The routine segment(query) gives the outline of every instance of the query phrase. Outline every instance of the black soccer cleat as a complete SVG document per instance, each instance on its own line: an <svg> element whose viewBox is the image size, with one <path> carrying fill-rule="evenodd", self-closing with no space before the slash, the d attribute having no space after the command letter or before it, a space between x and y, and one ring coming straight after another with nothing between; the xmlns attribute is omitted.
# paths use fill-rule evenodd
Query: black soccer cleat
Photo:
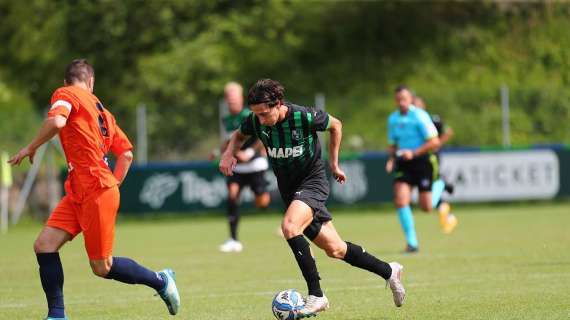
<svg viewBox="0 0 570 320"><path fill-rule="evenodd" d="M408 244L405 249L404 252L405 253L416 253L420 250L418 249L420 248L412 246Z"/></svg>
<svg viewBox="0 0 570 320"><path fill-rule="evenodd" d="M451 195L454 193L454 185L450 183L446 182L445 183L445 188L444 186L445 191Z"/></svg>

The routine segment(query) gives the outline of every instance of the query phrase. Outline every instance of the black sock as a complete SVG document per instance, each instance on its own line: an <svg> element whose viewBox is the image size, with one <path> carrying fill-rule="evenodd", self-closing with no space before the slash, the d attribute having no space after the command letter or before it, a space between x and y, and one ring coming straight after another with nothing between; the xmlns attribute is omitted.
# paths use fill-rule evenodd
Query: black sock
<svg viewBox="0 0 570 320"><path fill-rule="evenodd" d="M48 307L48 317L61 318L65 317L63 289L64 279L63 269L58 251L53 253L36 253L37 261L39 265L39 270L42 286L46 296Z"/></svg>
<svg viewBox="0 0 570 320"><path fill-rule="evenodd" d="M301 235L299 235L287 240L288 243L293 253L307 283L309 294L319 297L323 297L323 293L320 286L320 278L315 261L311 254L308 241Z"/></svg>
<svg viewBox="0 0 570 320"><path fill-rule="evenodd" d="M165 284L165 280L157 273L147 269L129 258L119 257L113 257L113 263L109 272L106 278L115 280L129 284L144 284L158 291L164 288Z"/></svg>
<svg viewBox="0 0 570 320"><path fill-rule="evenodd" d="M392 269L389 264L385 262L380 260L368 253L361 247L346 241L347 245L347 251L345 256L343 260L353 266L370 271L380 276L386 280L390 278L392 271Z"/></svg>
<svg viewBox="0 0 570 320"><path fill-rule="evenodd" d="M231 200L228 199L227 205L227 209L228 219L230 230L230 235L232 239L237 240L237 231L239 220L239 205L237 201Z"/></svg>

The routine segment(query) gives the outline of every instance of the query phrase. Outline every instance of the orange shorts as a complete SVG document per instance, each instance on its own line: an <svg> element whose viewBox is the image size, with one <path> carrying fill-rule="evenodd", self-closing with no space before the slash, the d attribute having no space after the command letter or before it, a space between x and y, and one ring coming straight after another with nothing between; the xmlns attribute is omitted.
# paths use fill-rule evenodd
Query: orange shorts
<svg viewBox="0 0 570 320"><path fill-rule="evenodd" d="M117 186L103 189L97 191L82 202L76 202L68 194L62 199L52 213L46 224L48 226L64 230L74 237L83 231L85 247L90 260L98 260L105 259L111 256L114 240L115 222L120 201L120 194Z"/></svg>

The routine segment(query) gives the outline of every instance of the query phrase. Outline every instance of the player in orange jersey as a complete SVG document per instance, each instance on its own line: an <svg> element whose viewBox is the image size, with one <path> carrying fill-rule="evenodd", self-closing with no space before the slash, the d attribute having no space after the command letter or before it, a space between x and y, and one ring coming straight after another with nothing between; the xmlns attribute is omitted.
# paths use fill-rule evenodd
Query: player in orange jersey
<svg viewBox="0 0 570 320"><path fill-rule="evenodd" d="M59 134L68 165L69 172L65 185L66 194L51 214L47 222L34 243L34 248L37 258L42 286L46 295L48 307L48 320L57 319L67 319L64 308L63 289L63 270L58 251L67 241L71 241L77 234L83 232L85 246L93 273L102 278L111 279L130 284L143 284L156 290L167 305L170 313L174 315L178 312L180 301L173 270L167 269L156 272L147 269L128 258L112 256L116 216L119 206L119 187L129 170L133 157L132 146L127 137L119 127L113 116L93 93L94 83L94 72L92 67L84 58L71 61L65 72L64 87L59 88L53 93L50 111L39 132L32 142L9 160L11 165L19 165L27 156L31 163L37 149L56 135ZM113 172L108 165L106 155L110 150L116 157L116 164Z"/></svg>

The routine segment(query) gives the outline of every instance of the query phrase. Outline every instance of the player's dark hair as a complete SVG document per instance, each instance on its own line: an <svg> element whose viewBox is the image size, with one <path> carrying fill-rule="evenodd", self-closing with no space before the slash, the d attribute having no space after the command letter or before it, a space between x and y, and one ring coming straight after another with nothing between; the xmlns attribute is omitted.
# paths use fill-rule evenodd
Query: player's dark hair
<svg viewBox="0 0 570 320"><path fill-rule="evenodd" d="M279 82L271 79L261 79L256 82L250 89L248 95L248 104L251 105L266 103L271 107L272 107L283 101L285 89Z"/></svg>
<svg viewBox="0 0 570 320"><path fill-rule="evenodd" d="M91 77L94 77L94 70L92 66L88 63L86 59L75 59L66 67L65 74L65 82L68 84L72 84L78 82L83 82L87 83Z"/></svg>
<svg viewBox="0 0 570 320"><path fill-rule="evenodd" d="M411 93L412 91L409 87L403 84L401 84L396 87L394 92L397 93L407 90L408 91Z"/></svg>

